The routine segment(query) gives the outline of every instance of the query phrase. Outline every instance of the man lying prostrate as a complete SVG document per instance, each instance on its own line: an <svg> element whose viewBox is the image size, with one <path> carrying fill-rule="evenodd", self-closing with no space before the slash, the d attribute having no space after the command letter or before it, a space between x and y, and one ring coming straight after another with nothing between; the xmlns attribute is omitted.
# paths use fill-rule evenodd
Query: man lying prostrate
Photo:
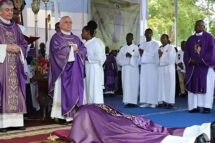
<svg viewBox="0 0 215 143"><path fill-rule="evenodd" d="M71 130L59 130L52 133L60 137L66 138L73 143L94 143L92 142L101 143L206 143L208 142L215 143L215 122L210 123L206 123L199 126L193 126L186 128L167 128L163 126L159 125L148 119L144 117L140 116L125 115L113 108L109 106L102 104L95 105L96 104L86 105L81 106L75 115L74 118Z"/></svg>

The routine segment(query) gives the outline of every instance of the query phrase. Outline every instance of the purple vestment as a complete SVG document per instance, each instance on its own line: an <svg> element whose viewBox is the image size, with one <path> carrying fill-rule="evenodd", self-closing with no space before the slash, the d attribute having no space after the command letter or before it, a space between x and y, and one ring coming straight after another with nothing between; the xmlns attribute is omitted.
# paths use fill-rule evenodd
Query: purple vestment
<svg viewBox="0 0 215 143"><path fill-rule="evenodd" d="M104 92L107 92L108 94L108 91L115 91L115 84L117 73L117 67L116 60L114 56L115 55L109 54L107 55L106 56L106 60L103 66L104 68L104 78L105 88Z"/></svg>
<svg viewBox="0 0 215 143"><path fill-rule="evenodd" d="M184 128L167 128L160 125L156 124L150 120L145 118L141 116L137 116L125 115L114 109L109 106L101 104L102 105L96 105L93 104L89 105L85 105L79 109L79 111L75 114L70 135L69 138L77 143L159 143L168 135L182 136L183 134Z"/></svg>
<svg viewBox="0 0 215 143"><path fill-rule="evenodd" d="M206 93L207 74L208 72L209 67L214 67L215 65L215 46L214 39L212 35L206 32L202 32L204 33L200 36L193 35L187 40L186 47L184 53L184 61L186 68L185 81L186 89L191 92L194 93L202 93L202 94ZM199 64L197 65L191 65L190 62L191 58L192 59L199 62ZM195 51L199 48L201 49L199 53Z"/></svg>
<svg viewBox="0 0 215 143"><path fill-rule="evenodd" d="M0 114L5 113L26 113L25 96L26 92L25 88L26 84L26 76L24 72L24 69L22 61L20 59L21 54L20 52L18 53L7 53L5 59L3 63L0 63ZM16 23L12 22L10 23L12 24L7 24L3 23L0 19L0 44L16 44L21 47L22 53L25 55L27 47L27 40L26 42L19 27Z"/></svg>
<svg viewBox="0 0 215 143"><path fill-rule="evenodd" d="M60 32L59 32L54 35L53 36L50 42L50 56L49 63L50 61L49 72L49 95L52 96L54 95L54 89L56 80L60 77L61 79L61 100L62 114L65 116L69 116L72 110L75 106L79 106L83 104L83 99L84 85L83 81L84 77L84 63L86 56L86 49L80 39L76 36L72 34L70 35L66 35ZM68 62L68 59L71 48L68 43L72 43L77 44L78 48L78 51L74 53L75 61L71 62Z"/></svg>

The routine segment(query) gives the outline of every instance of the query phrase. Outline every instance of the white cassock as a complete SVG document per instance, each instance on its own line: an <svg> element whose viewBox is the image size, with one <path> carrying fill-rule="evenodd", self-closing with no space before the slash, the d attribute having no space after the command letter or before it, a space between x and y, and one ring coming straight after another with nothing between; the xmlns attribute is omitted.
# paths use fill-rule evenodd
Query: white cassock
<svg viewBox="0 0 215 143"><path fill-rule="evenodd" d="M91 103L102 104L104 103L103 91L104 87L104 74L103 65L106 59L105 48L105 46L103 42L98 38L95 37L89 40L84 44L87 50L87 59L89 59L85 62L86 72L86 97L87 103Z"/></svg>
<svg viewBox="0 0 215 143"><path fill-rule="evenodd" d="M53 102L51 113L51 117L53 118L64 119L67 121L71 121L74 119L70 117L66 117L62 116L61 100L61 77L58 77L58 78L55 83L54 91ZM71 50L69 54L68 61L69 62L75 61L74 51L73 48L70 48ZM66 33L68 32L60 31L63 33L67 35L69 35L72 33Z"/></svg>
<svg viewBox="0 0 215 143"><path fill-rule="evenodd" d="M162 143L194 143L196 138L203 133L205 133L208 137L210 141L211 137L211 133L210 135L211 129L210 130L211 123L205 123L201 125L194 125L190 127L185 128L184 133L183 131L183 136L181 137L182 136L177 136L169 135L164 138L161 142Z"/></svg>
<svg viewBox="0 0 215 143"><path fill-rule="evenodd" d="M159 71L159 75L158 90L158 102L165 102L169 104L174 104L175 102L175 88L176 84L175 73L175 65L176 53L175 49L172 45L168 44L163 47L160 47L161 51L162 49L163 55L160 57L158 71Z"/></svg>
<svg viewBox="0 0 215 143"><path fill-rule="evenodd" d="M140 103L144 103L148 104L157 105L158 103L158 91L155 89L158 89L158 62L159 64L158 51L159 45L156 41L152 40L150 41L141 43L140 46L141 49L144 49L144 52L140 59L141 68L140 75Z"/></svg>
<svg viewBox="0 0 215 143"><path fill-rule="evenodd" d="M24 120L23 113L1 113L0 116L0 128L15 127L20 127L24 126ZM0 44L0 64L4 62L6 58L7 52L7 45L5 44ZM20 58L24 66L24 61L25 61L22 51L23 50L20 50L21 54Z"/></svg>
<svg viewBox="0 0 215 143"><path fill-rule="evenodd" d="M126 45L121 48L116 58L118 64L122 66L122 79L123 97L123 103L128 104L128 103L133 104L137 104L138 99L139 83L139 49L137 45L133 44L131 45ZM127 52L131 54L132 56L131 58L127 58L126 55Z"/></svg>

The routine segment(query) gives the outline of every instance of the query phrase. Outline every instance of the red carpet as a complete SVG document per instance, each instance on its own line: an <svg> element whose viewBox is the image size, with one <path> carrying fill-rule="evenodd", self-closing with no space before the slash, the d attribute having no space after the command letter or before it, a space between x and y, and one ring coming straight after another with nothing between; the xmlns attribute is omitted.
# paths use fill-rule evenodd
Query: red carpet
<svg viewBox="0 0 215 143"><path fill-rule="evenodd" d="M47 138L51 135L49 134L42 134L40 135L30 136L26 137L16 138L4 140L0 140L0 143L39 143L43 141L47 140Z"/></svg>
<svg viewBox="0 0 215 143"><path fill-rule="evenodd" d="M50 125L46 125L30 127L27 127L26 130L12 130L4 133L0 133L0 143L69 143L61 139L60 140L57 136L53 135L50 134L57 130L70 130L71 128L71 124L69 125L62 125L56 124L52 124Z"/></svg>

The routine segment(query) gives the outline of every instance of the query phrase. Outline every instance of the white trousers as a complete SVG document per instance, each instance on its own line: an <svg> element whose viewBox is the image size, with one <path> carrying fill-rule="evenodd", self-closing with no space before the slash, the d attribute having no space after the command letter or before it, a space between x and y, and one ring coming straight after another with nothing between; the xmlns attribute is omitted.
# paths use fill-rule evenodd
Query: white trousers
<svg viewBox="0 0 215 143"><path fill-rule="evenodd" d="M214 87L215 77L215 73L213 69L214 68L209 68L207 76L207 83L206 94L195 94L191 92L188 91L188 110L191 110L198 107L203 107L212 109L213 103Z"/></svg>

